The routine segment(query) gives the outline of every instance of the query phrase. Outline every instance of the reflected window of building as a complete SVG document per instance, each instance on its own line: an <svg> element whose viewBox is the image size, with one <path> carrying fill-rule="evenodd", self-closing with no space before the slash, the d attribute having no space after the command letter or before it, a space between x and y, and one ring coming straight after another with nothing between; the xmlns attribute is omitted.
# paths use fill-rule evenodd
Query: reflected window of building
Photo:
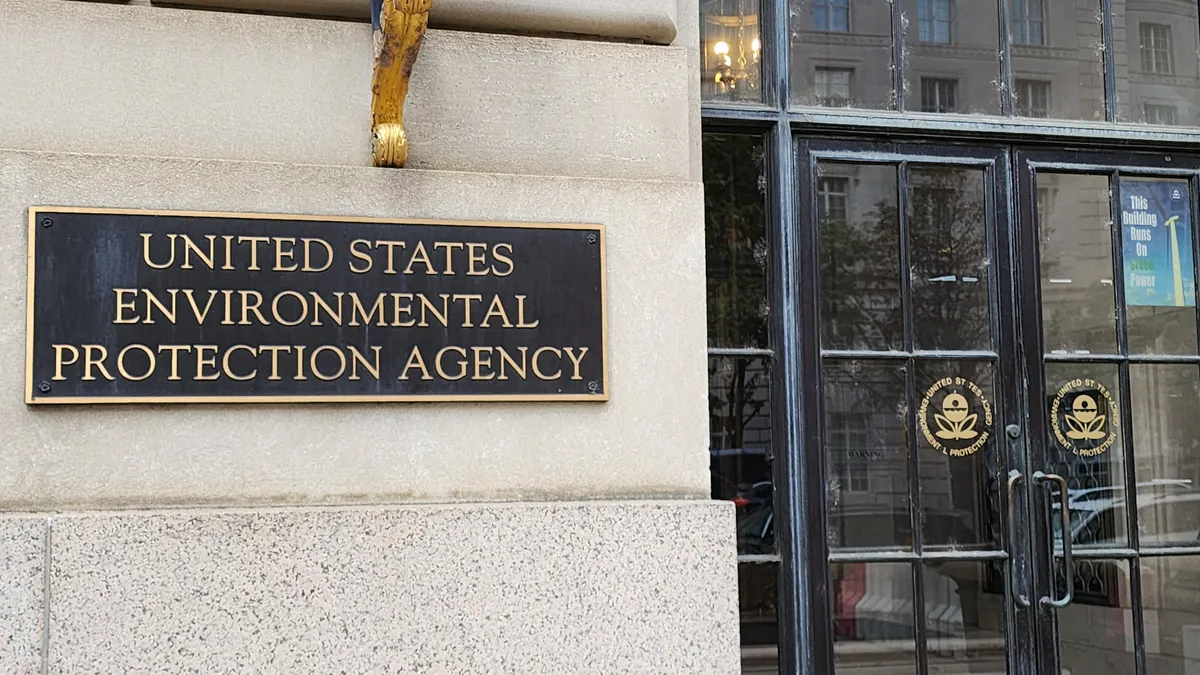
<svg viewBox="0 0 1200 675"><path fill-rule="evenodd" d="M941 78L921 78L921 112L948 113L957 112L957 95L958 83L957 79Z"/></svg>
<svg viewBox="0 0 1200 675"><path fill-rule="evenodd" d="M951 21L952 5L951 0L918 0L918 27L919 41L925 43L949 44L951 40Z"/></svg>
<svg viewBox="0 0 1200 675"><path fill-rule="evenodd" d="M1044 0L1012 0L1012 40L1014 44L1027 45L1045 45L1044 10Z"/></svg>
<svg viewBox="0 0 1200 675"><path fill-rule="evenodd" d="M825 107L848 107L852 105L851 89L853 69L817 67L814 74L814 86L818 104Z"/></svg>
<svg viewBox="0 0 1200 675"><path fill-rule="evenodd" d="M1142 68L1145 72L1163 74L1172 74L1174 70L1171 55L1171 29L1169 25L1139 22L1139 33Z"/></svg>
<svg viewBox="0 0 1200 675"><path fill-rule="evenodd" d="M816 30L830 32L850 32L850 0L815 0L813 4L814 20L814 26Z"/></svg>
<svg viewBox="0 0 1200 675"><path fill-rule="evenodd" d="M1143 119L1147 124L1173 126L1178 125L1177 112L1177 108L1170 105L1166 105L1145 103L1143 106Z"/></svg>
<svg viewBox="0 0 1200 675"><path fill-rule="evenodd" d="M823 218L836 222L843 222L847 221L848 179L843 177L823 177L820 181L818 192L819 206Z"/></svg>
<svg viewBox="0 0 1200 675"><path fill-rule="evenodd" d="M1014 111L1017 116L1021 117L1044 118L1048 116L1050 105L1050 91L1051 83L1047 81L1024 79L1016 79L1014 85Z"/></svg>
<svg viewBox="0 0 1200 675"><path fill-rule="evenodd" d="M841 411L834 411L829 414L826 436L829 445L842 450L841 483L840 488L842 492L866 493L871 491L870 478L870 461L877 452L871 449L871 435L876 428L869 419L864 419L864 415L852 414ZM887 422L886 415L883 422Z"/></svg>

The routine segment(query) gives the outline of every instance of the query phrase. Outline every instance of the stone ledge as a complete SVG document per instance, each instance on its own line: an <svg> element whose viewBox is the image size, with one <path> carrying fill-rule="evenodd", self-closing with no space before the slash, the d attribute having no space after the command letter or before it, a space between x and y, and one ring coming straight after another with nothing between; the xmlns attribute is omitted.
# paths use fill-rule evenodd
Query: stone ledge
<svg viewBox="0 0 1200 675"><path fill-rule="evenodd" d="M163 672L282 673L346 672L475 675L482 673L636 675L731 674L739 672L735 522L728 503L697 502L480 505L449 507L96 514L53 516L49 672L159 673Z"/></svg>
<svg viewBox="0 0 1200 675"><path fill-rule="evenodd" d="M15 518L0 518L0 669L7 675L36 675L42 673L42 641L45 601L45 519L20 516Z"/></svg>
<svg viewBox="0 0 1200 675"><path fill-rule="evenodd" d="M670 44L676 36L676 0L436 0L430 19L432 27L474 31L536 34L558 33L594 37L644 41L657 44ZM165 0L155 4L335 17L369 20L368 0Z"/></svg>
<svg viewBox="0 0 1200 675"><path fill-rule="evenodd" d="M281 17L43 0L0 0L0 138L5 147L50 151L207 158L366 166L370 164L370 85L373 46L368 24ZM415 68L406 117L411 142L409 167L477 172L660 179L688 179L689 74L686 49L431 30Z"/></svg>

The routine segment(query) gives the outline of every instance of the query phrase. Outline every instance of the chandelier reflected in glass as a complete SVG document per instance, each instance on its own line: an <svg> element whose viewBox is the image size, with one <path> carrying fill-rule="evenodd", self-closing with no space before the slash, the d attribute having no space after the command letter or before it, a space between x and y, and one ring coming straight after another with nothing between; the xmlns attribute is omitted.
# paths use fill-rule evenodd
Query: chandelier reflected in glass
<svg viewBox="0 0 1200 675"><path fill-rule="evenodd" d="M761 71L760 61L761 43L759 32L759 0L706 0L703 4L703 39L706 97L729 100L755 100L759 98Z"/></svg>

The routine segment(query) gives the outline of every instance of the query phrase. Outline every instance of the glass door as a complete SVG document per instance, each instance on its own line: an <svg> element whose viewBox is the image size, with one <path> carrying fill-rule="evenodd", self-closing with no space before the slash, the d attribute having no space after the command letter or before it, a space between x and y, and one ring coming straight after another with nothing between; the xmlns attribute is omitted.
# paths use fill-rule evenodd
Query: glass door
<svg viewBox="0 0 1200 675"><path fill-rule="evenodd" d="M1016 300L1010 204L1010 154L1001 148L807 141L800 143L800 222L808 224L802 237L801 286L810 290L800 314L805 331L819 339L820 404L808 418L817 428L808 445L819 452L826 487L824 556L809 573L825 580L830 616L824 659L838 675L987 674L1033 672L1034 623L1026 511L1022 498L1012 499L1027 474L1024 403L1016 341Z"/></svg>
<svg viewBox="0 0 1200 675"><path fill-rule="evenodd" d="M1038 672L1095 675L1189 675L1200 672L1200 353L1197 348L1195 224L1198 162L1192 158L1162 155L1019 152L1014 154L1018 177L1020 315L1030 416L1029 473L1031 589L1035 601Z"/></svg>

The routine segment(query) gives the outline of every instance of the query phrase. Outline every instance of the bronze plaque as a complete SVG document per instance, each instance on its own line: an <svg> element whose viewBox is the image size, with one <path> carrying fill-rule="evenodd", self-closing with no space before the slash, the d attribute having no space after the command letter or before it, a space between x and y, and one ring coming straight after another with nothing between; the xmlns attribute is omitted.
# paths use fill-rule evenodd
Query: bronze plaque
<svg viewBox="0 0 1200 675"><path fill-rule="evenodd" d="M597 225L470 222L38 207L30 209L26 403L248 402L503 400L607 401L604 228Z"/></svg>

